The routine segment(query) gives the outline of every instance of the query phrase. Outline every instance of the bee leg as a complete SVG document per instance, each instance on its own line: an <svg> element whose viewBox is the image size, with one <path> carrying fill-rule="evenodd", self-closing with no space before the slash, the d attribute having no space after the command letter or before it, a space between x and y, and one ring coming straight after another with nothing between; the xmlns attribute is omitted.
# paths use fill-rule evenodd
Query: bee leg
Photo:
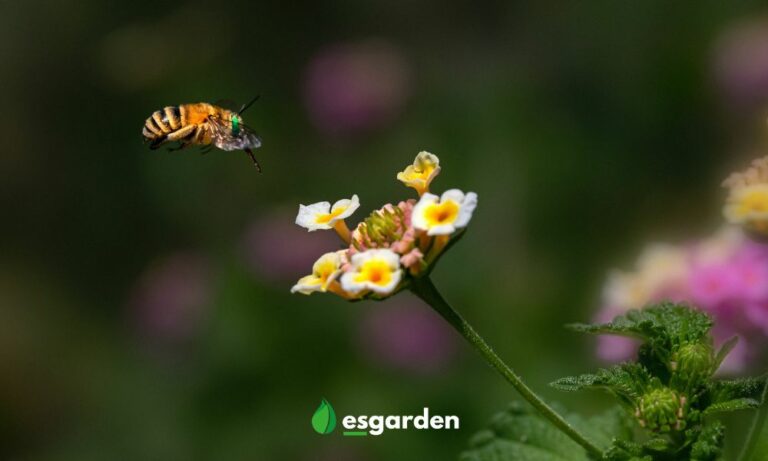
<svg viewBox="0 0 768 461"><path fill-rule="evenodd" d="M204 155L208 153L213 147L213 145L212 144L205 147L200 151L202 155Z"/></svg>
<svg viewBox="0 0 768 461"><path fill-rule="evenodd" d="M262 171L260 166L253 153L251 149L247 148L243 150L247 153L257 169L257 170L260 174Z"/></svg>

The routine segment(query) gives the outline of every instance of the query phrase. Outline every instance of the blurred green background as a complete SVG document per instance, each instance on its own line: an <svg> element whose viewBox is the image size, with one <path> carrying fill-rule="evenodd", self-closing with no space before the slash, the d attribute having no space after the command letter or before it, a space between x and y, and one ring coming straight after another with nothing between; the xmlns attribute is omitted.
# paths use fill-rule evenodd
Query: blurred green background
<svg viewBox="0 0 768 461"><path fill-rule="evenodd" d="M720 222L721 180L761 142L768 89L768 11L758 1L616 2L279 2L101 2L94 0L0 2L0 85L2 89L0 177L0 458L32 460L378 460L455 458L473 433L517 395L420 302L404 295L383 303L345 303L335 297L289 295L290 287L320 253L336 248L333 235L306 232L292 225L299 204L359 195L362 203L356 219L387 202L414 196L393 178L423 148L439 155L444 170L432 188L474 190L481 198L468 235L443 260L433 276L446 295L533 387L575 409L594 414L611 402L602 395L562 395L545 387L549 380L595 367L591 341L562 330L562 324L592 317L607 268L628 265L647 240L709 233ZM139 137L143 120L164 105L225 99L243 102L262 94L244 118L263 138L260 176L242 152L149 151ZM324 396L340 414L418 414L422 408L461 416L461 431L391 431L378 438L322 437L310 430L309 418Z"/></svg>

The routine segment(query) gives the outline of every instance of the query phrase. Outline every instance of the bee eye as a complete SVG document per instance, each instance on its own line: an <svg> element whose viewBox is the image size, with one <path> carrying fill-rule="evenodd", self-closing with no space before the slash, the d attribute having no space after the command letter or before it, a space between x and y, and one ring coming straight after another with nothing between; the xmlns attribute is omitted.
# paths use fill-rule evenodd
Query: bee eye
<svg viewBox="0 0 768 461"><path fill-rule="evenodd" d="M233 116L231 120L232 124L232 133L235 137L239 135L240 127L240 121L239 117L235 115L236 116Z"/></svg>

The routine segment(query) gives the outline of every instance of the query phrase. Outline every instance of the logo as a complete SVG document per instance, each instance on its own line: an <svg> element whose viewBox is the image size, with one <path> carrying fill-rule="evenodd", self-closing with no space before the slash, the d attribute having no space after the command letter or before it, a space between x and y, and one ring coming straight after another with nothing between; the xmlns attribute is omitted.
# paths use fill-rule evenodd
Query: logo
<svg viewBox="0 0 768 461"><path fill-rule="evenodd" d="M319 434L330 434L335 429L336 423L336 416L333 407L323 398L320 405L313 415L311 421L313 429Z"/></svg>
<svg viewBox="0 0 768 461"><path fill-rule="evenodd" d="M434 415L430 416L429 408L424 407L420 415L346 415L341 420L341 424L344 429L342 435L347 436L379 436L386 430L406 430L410 429L423 430L458 430L460 426L460 418L454 415L446 416ZM337 424L337 418L334 409L326 399L323 399L311 418L311 425L318 434L327 435L333 432Z"/></svg>

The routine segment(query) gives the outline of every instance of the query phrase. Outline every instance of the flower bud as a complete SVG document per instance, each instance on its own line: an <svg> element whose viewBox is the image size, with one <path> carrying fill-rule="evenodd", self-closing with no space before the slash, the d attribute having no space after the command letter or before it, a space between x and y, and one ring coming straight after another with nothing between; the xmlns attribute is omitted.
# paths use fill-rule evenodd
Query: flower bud
<svg viewBox="0 0 768 461"><path fill-rule="evenodd" d="M691 343L681 346L673 355L670 364L670 368L676 381L682 383L689 385L695 385L713 374L714 362L714 352L711 346L705 343Z"/></svg>
<svg viewBox="0 0 768 461"><path fill-rule="evenodd" d="M687 401L686 397L667 387L660 387L649 391L641 397L635 411L635 415L638 421L641 426L655 432L666 433L673 431L678 431L685 428L685 422L684 418L685 414Z"/></svg>

